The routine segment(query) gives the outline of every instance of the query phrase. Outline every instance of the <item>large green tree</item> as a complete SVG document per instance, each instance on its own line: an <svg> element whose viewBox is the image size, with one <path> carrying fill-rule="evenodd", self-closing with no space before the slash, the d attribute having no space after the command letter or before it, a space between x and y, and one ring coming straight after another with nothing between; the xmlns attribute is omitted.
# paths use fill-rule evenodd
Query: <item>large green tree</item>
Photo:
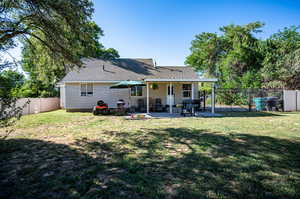
<svg viewBox="0 0 300 199"><path fill-rule="evenodd" d="M22 107L18 106L16 106L16 101L15 94L19 88L23 85L25 80L24 75L21 74L15 71L9 70L3 70L0 74L0 128L7 127L11 126L16 120L20 118L22 109ZM0 139L6 138L12 131L12 129L7 129L5 130L6 134L0 136Z"/></svg>
<svg viewBox="0 0 300 199"><path fill-rule="evenodd" d="M48 53L54 60L62 58L71 63L80 65L81 63L78 55L81 51L80 50L76 51L74 47L80 44L83 46L93 40L93 36L87 33L85 24L87 24L90 19L93 12L92 3L88 0L61 0L57 1L49 0L2 0L0 3L0 49L4 50L15 46L17 39L27 40L29 43L29 37L35 37L42 45L47 46Z"/></svg>
<svg viewBox="0 0 300 199"><path fill-rule="evenodd" d="M8 88L14 88L19 87L23 85L25 81L25 78L23 74L14 70L4 70L0 75L0 76L3 80L2 82L1 80L1 85L6 84Z"/></svg>
<svg viewBox="0 0 300 199"><path fill-rule="evenodd" d="M274 34L269 38L265 41L262 42L262 50L264 55L263 66L261 73L263 77L263 83L264 87L269 88L277 88L296 89L300 89L300 40L299 27L293 26L285 29Z"/></svg>
<svg viewBox="0 0 300 199"><path fill-rule="evenodd" d="M22 51L22 66L23 70L29 74L29 79L22 90L21 95L25 97L52 96L57 94L55 87L57 82L63 77L64 77L68 69L65 59L59 59L53 60L49 54L47 47L43 45L34 37L30 37L28 42L24 42L24 47ZM113 59L119 57L118 52L114 49L111 48L107 49L99 42L100 37L103 36L103 32L100 27L93 22L89 22L86 24L84 24L86 33L92 36L92 40L88 43L83 46L80 44L77 46L74 45L75 49L73 50L79 52L79 58L90 58ZM75 40L77 38L72 38Z"/></svg>
<svg viewBox="0 0 300 199"><path fill-rule="evenodd" d="M251 88L260 87L260 76L257 72L262 68L262 62L263 56L259 49L260 41L256 38L254 34L260 32L264 24L260 22L254 22L243 26L237 25L229 25L220 28L221 34L219 35L215 33L202 33L196 36L196 37L192 42L191 51L191 55L188 56L185 63L194 67L205 75L207 76L218 77L220 86L224 88Z"/></svg>
<svg viewBox="0 0 300 199"><path fill-rule="evenodd" d="M19 40L25 41L34 48L37 45L30 42L30 38L35 38L40 45L44 46L48 56L54 61L59 61L63 60L67 66L77 65L81 67L82 63L80 59L82 54L82 48L76 48L79 46L84 46L93 41L93 36L86 32L86 24L90 21L93 10L92 4L90 0L31 0L0 0L0 53L5 52L17 45ZM19 117L21 109L15 106L16 99L12 97L5 92L0 92L1 96L0 113L0 127L8 126L14 119ZM12 63L0 57L0 73L2 73L4 68L10 67ZM3 91L8 88L0 85L0 89Z"/></svg>

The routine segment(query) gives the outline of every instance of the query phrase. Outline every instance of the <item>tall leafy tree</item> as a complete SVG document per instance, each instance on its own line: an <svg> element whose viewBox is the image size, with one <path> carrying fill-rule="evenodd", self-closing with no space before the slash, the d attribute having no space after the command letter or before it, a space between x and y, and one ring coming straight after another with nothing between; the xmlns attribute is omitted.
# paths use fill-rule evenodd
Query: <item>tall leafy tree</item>
<svg viewBox="0 0 300 199"><path fill-rule="evenodd" d="M269 38L265 41L262 42L262 50L264 54L263 67L261 71L264 80L263 85L268 88L275 88L300 89L300 38L299 27L292 26L278 32L274 34Z"/></svg>
<svg viewBox="0 0 300 199"><path fill-rule="evenodd" d="M24 43L24 47L22 51L22 67L24 71L28 73L30 79L25 86L23 90L23 96L30 97L46 96L57 95L57 92L55 88L57 82L63 77L64 77L68 69L65 60L61 59L53 60L49 54L47 47L43 45L34 37L29 38L30 43L26 42ZM73 50L79 52L79 58L91 58L113 59L119 57L118 52L114 49L111 48L107 49L99 42L99 38L103 36L103 32L100 27L93 22L88 22L85 26L86 33L92 36L92 41L83 46L79 44L76 46L74 45L75 49ZM32 88L31 93L29 88ZM72 38L75 40L77 38Z"/></svg>
<svg viewBox="0 0 300 199"><path fill-rule="evenodd" d="M185 63L194 67L205 75L216 77L219 79L220 86L224 88L247 88L260 87L260 76L257 72L262 68L261 61L263 57L259 49L260 41L253 35L260 32L264 24L260 22L254 22L243 26L237 25L229 25L220 28L221 36L214 33L204 33L197 35L195 39L192 42L191 51L191 55L188 56Z"/></svg>
<svg viewBox="0 0 300 199"><path fill-rule="evenodd" d="M0 74L0 128L7 127L11 126L16 120L20 118L22 109L22 106L16 106L16 102L15 93L24 83L25 79L24 75L21 74L15 71L9 70L3 70ZM4 136L0 136L0 140L8 136L12 131L12 129L6 129L5 132Z"/></svg>
<svg viewBox="0 0 300 199"><path fill-rule="evenodd" d="M50 0L0 0L0 52L4 52L16 46L18 40L27 41L33 48L36 44L30 43L30 38L32 37L36 39L40 45L43 45L52 61L62 61L69 66L76 65L81 66L80 56L82 52L82 48L76 48L79 46L83 46L89 43L93 40L93 36L86 32L86 25L89 21L93 12L92 4L90 0L60 0L56 1ZM1 91L0 118L0 127L4 127L10 124L14 119L19 117L21 110L15 106L16 99L11 96L5 91L5 87L1 85L0 87ZM10 67L11 64L0 57L0 73L2 73L4 68Z"/></svg>
<svg viewBox="0 0 300 199"><path fill-rule="evenodd" d="M93 12L92 3L88 0L61 0L57 1L49 0L2 0L0 3L0 46L2 50L16 46L16 39L22 39L28 41L29 37L35 37L42 45L47 46L49 54L54 59L60 59L62 58L73 64L81 64L80 60L78 57L79 52L74 50L74 46L83 45L90 42L93 38L92 35L86 33L86 25L90 19Z"/></svg>
<svg viewBox="0 0 300 199"><path fill-rule="evenodd" d="M25 78L23 74L13 70L6 70L2 72L1 71L0 77L1 77L0 81L1 86L6 86L4 87L9 88L5 90L9 92L10 89L21 87L24 83L25 82Z"/></svg>

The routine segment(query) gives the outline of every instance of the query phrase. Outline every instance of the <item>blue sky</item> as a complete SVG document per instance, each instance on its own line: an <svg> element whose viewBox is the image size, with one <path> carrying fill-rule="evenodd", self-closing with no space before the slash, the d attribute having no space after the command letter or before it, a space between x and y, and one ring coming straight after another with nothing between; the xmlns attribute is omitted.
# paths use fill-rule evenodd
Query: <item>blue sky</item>
<svg viewBox="0 0 300 199"><path fill-rule="evenodd" d="M198 0L93 0L95 9L93 20L104 30L105 36L101 38L101 42L107 47L112 47L118 50L121 57L134 58L154 58L158 65L184 65L185 58L189 53L190 44L196 34L203 32L218 32L219 27L230 24L246 24L250 22L259 21L266 23L262 33L258 34L257 37L264 38L277 31L291 25L300 25L300 0L253 0L249 1L227 0L204 1ZM20 60L20 48L15 48L9 52Z"/></svg>
<svg viewBox="0 0 300 199"><path fill-rule="evenodd" d="M186 0L94 0L95 12L94 19L99 26L104 30L105 35L100 41L107 47L113 47L119 51L121 57L138 58L155 58L158 65L183 65L186 57L189 53L190 43L196 34L203 32L218 32L219 27L230 24L245 24L250 22L259 21L266 23L262 33L258 34L257 37L264 38L284 27L292 25L300 25L300 0L262 0L240 1L220 0L216 1Z"/></svg>

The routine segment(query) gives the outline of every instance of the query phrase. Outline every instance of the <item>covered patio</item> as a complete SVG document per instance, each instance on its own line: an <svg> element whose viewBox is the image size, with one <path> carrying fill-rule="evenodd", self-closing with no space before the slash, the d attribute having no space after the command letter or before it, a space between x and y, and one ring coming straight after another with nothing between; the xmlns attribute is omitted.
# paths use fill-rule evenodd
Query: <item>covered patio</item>
<svg viewBox="0 0 300 199"><path fill-rule="evenodd" d="M196 101L201 101L198 90L199 86L199 83L211 83L212 90L211 95L211 113L214 114L215 112L215 82L217 82L217 79L211 78L201 78L197 79L145 79L144 81L146 84L146 114L157 114L159 113L155 113L155 108L153 111L152 105L150 101L154 99L159 102L162 106L167 107L159 112L165 112L160 114L164 116L168 113L168 116L172 115L179 116L181 112L183 106L183 102L189 100L193 102ZM192 113L194 114L200 110L195 110L196 108L192 107Z"/></svg>

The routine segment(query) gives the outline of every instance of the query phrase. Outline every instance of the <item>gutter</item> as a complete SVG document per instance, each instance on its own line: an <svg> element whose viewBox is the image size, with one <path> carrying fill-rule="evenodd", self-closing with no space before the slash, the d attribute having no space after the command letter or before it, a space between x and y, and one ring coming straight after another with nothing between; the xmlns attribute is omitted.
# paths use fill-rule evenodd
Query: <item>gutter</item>
<svg viewBox="0 0 300 199"><path fill-rule="evenodd" d="M215 78L207 79L209 78L204 78L202 79L146 79L143 81L148 82L216 82L219 80Z"/></svg>

